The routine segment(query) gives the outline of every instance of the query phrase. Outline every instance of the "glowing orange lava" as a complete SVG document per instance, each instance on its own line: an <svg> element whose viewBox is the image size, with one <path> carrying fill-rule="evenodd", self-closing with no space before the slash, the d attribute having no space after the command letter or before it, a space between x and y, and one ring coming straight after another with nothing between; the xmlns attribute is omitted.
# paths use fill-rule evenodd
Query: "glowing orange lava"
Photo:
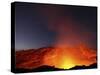
<svg viewBox="0 0 100 75"><path fill-rule="evenodd" d="M76 47L56 47L50 48L52 47L48 48L50 47L45 48L41 48L41 49L37 51L33 50L21 51L16 52L16 67L18 68L22 68L31 69L46 65L49 66L54 66L55 68L62 69L68 69L72 68L76 66L81 66L85 65L86 66L90 66L92 64L96 63L97 59L96 61L96 50L93 50L84 46L80 46Z"/></svg>
<svg viewBox="0 0 100 75"><path fill-rule="evenodd" d="M56 48L52 51L48 52L44 57L44 64L51 66L54 66L58 68L65 69L69 69L76 66L83 66L81 65L89 66L91 64L96 63L96 51L95 50L91 50L91 49L80 46L76 48L68 48L70 47L66 48Z"/></svg>

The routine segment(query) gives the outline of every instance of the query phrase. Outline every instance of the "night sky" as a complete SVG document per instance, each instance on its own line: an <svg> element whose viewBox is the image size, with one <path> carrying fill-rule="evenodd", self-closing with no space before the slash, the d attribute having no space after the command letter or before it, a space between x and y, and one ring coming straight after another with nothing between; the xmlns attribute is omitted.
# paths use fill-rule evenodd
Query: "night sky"
<svg viewBox="0 0 100 75"><path fill-rule="evenodd" d="M35 49L43 47L55 46L53 45L57 43L55 42L60 42L57 40L61 40L61 39L57 37L63 36L65 38L60 37L65 41L66 38L67 43L67 44L71 45L75 45L79 43L79 42L83 42L88 46L91 48L92 48L96 49L97 43L97 9L96 7L76 6L59 5L44 4L28 3L22 3L16 2L15 5L15 48L16 50L25 49Z"/></svg>

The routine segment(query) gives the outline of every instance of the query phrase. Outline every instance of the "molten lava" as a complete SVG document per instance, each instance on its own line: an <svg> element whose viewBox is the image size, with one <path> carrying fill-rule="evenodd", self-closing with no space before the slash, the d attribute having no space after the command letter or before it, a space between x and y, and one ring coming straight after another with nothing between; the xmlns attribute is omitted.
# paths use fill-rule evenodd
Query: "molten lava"
<svg viewBox="0 0 100 75"><path fill-rule="evenodd" d="M52 51L48 52L44 57L44 64L51 66L55 66L57 68L65 69L69 69L76 66L83 66L81 65L89 66L91 64L96 63L96 54L95 50L87 49L89 48L80 47L78 48L57 48Z"/></svg>
<svg viewBox="0 0 100 75"><path fill-rule="evenodd" d="M81 66L86 65L84 66L89 66L94 63L96 63L96 50L93 50L89 48L83 46L79 46L77 47L65 47L67 48L59 47L51 47L41 48L37 50L29 50L17 51L16 54L16 66L17 68L32 69L37 68L37 67L45 65L50 66L54 66L55 68L64 69L68 69L72 68L76 66Z"/></svg>

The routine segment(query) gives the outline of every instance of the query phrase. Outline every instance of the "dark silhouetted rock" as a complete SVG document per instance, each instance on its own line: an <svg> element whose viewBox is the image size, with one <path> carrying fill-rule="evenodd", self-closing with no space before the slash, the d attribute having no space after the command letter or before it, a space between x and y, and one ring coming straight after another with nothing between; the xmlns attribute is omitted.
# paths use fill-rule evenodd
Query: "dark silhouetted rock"
<svg viewBox="0 0 100 75"><path fill-rule="evenodd" d="M70 70L83 69L88 69L97 68L97 63L93 63L95 64L91 64L90 66L81 65L83 66L76 66L72 68L70 68Z"/></svg>
<svg viewBox="0 0 100 75"><path fill-rule="evenodd" d="M54 66L50 66L44 65L45 66L41 66L37 68L33 69L29 69L17 68L16 71L17 73L21 73L32 72L38 72L51 71L57 71L62 70L64 69L55 68Z"/></svg>

